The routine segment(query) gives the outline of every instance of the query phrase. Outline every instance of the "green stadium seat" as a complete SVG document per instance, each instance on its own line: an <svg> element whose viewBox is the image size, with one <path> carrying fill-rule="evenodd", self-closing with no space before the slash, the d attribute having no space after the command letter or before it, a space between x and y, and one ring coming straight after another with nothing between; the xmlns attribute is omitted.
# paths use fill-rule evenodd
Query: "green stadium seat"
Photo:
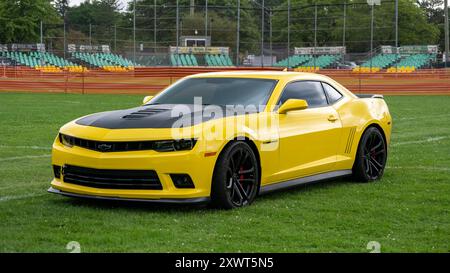
<svg viewBox="0 0 450 273"><path fill-rule="evenodd" d="M195 56L191 54L190 56L192 64L194 65L192 66L198 66L198 64L197 60Z"/></svg>

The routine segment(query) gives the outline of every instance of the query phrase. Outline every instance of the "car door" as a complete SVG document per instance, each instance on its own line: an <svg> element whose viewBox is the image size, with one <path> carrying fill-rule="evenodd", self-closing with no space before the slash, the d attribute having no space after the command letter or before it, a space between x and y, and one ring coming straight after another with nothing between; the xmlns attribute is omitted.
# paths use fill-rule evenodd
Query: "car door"
<svg viewBox="0 0 450 273"><path fill-rule="evenodd" d="M321 83L317 81L300 81L287 84L279 100L279 106L289 99L302 99L307 101L309 106L304 110L294 111L279 115L279 136L280 170L277 176L279 181L332 171L336 162L337 152L337 148L340 142L341 127L342 127L338 114L334 108L330 106Z"/></svg>

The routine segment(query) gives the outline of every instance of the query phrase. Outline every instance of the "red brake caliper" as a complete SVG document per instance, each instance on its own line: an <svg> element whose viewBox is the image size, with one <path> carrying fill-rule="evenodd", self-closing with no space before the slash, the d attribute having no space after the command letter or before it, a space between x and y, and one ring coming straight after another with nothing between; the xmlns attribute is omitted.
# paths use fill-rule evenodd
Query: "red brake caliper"
<svg viewBox="0 0 450 273"><path fill-rule="evenodd" d="M238 178L242 181L244 178L244 174L242 174L242 173L244 169L244 168L242 165L240 168L241 175L240 173L240 178ZM243 184L241 181L241 186Z"/></svg>

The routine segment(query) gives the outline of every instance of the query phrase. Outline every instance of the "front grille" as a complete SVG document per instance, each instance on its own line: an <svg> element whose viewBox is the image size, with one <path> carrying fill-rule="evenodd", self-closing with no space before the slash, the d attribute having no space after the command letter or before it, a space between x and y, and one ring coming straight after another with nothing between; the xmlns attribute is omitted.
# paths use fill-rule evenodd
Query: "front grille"
<svg viewBox="0 0 450 273"><path fill-rule="evenodd" d="M63 140L72 146L76 146L100 152L119 152L136 151L149 150L153 150L154 146L154 141L146 141L124 142L108 142L89 140L74 137L66 135L60 134L60 142L63 143Z"/></svg>
<svg viewBox="0 0 450 273"><path fill-rule="evenodd" d="M115 170L97 169L81 167L69 165L65 165L63 168L63 180L67 183L90 187L106 189L138 189L161 190L163 189L157 174L154 170Z"/></svg>

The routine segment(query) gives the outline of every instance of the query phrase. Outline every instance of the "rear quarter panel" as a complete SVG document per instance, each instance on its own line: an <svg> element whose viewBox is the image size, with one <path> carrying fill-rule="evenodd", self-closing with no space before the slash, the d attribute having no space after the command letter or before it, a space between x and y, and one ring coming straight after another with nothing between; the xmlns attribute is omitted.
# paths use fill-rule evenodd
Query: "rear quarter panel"
<svg viewBox="0 0 450 273"><path fill-rule="evenodd" d="M370 126L376 126L380 128L385 137L387 145L389 145L391 139L392 125L392 119L387 104L384 99L376 98L366 98L362 99L358 98L351 98L337 104L336 109L342 121L342 134L340 146L338 150L337 169L351 169L355 158L360 139L365 131Z"/></svg>

